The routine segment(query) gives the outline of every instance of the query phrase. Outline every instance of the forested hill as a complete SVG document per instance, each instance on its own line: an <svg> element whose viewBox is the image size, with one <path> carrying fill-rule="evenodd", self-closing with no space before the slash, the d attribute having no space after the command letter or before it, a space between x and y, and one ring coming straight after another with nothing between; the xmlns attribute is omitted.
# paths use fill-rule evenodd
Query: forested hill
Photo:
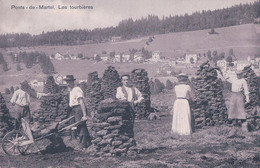
<svg viewBox="0 0 260 168"><path fill-rule="evenodd" d="M116 27L98 28L91 30L68 30L48 32L43 32L38 35L33 35L26 33L4 34L0 35L0 48L15 47L24 47L44 45L78 45L90 43L97 43L109 41L114 36L119 36L123 39L129 39L144 36L149 36L157 34L163 34L172 32L176 32L198 30L213 28L224 27L242 24L253 23L256 18L260 17L260 0L258 0L251 4L241 4L228 8L211 11L196 12L189 15L189 14L164 17L161 20L158 16L150 15L137 20L129 19L121 21Z"/></svg>

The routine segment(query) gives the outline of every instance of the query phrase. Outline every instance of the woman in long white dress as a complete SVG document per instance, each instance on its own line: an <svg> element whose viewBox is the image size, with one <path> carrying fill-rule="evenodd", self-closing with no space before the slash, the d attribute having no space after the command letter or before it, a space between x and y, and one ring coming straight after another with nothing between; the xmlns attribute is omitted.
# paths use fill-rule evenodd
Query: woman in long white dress
<svg viewBox="0 0 260 168"><path fill-rule="evenodd" d="M174 103L173 110L172 130L172 134L183 135L189 135L192 133L191 118L191 114L190 107L188 99L192 98L191 97L191 87L187 84L188 78L187 74L181 73L182 74L178 75L178 79L179 83L175 86L174 90L176 94L176 99Z"/></svg>

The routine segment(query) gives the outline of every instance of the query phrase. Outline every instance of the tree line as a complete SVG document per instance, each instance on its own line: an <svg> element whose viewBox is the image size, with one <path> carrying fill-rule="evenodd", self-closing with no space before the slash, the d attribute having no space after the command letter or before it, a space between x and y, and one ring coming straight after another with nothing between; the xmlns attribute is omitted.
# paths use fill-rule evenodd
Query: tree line
<svg viewBox="0 0 260 168"><path fill-rule="evenodd" d="M33 67L34 65L39 64L44 74L50 74L55 72L54 66L51 61L49 57L44 53L40 53L36 51L37 52L20 52L17 54L11 52L10 55L12 59L12 62L17 64L16 70L19 71L23 70L22 69L20 64L23 63L26 68L29 69ZM0 63L3 64L4 71L8 71L9 70L7 62L5 61L2 53L0 53ZM6 63L6 67L5 69L5 65Z"/></svg>
<svg viewBox="0 0 260 168"><path fill-rule="evenodd" d="M109 41L114 36L119 36L123 39L129 39L143 36L169 33L174 32L189 31L231 26L236 25L249 23L253 23L255 18L260 17L260 1L258 0L253 3L236 5L229 8L220 9L212 11L208 10L208 11L203 10L202 12L195 12L189 15L187 14L164 17L161 19L157 16L153 15L149 15L140 19L134 20L131 18L121 21L116 27L98 28L91 30L82 29L76 30L61 30L44 33L43 31L40 35L31 35L28 33L18 33L4 34L0 35L0 48L13 47L24 47L44 45L79 45L89 43L97 43Z"/></svg>

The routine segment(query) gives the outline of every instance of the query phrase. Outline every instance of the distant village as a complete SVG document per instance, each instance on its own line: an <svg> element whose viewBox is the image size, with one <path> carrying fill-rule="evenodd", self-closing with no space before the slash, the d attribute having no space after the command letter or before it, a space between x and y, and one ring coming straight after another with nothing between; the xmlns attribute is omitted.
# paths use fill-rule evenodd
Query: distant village
<svg viewBox="0 0 260 168"><path fill-rule="evenodd" d="M91 57L86 57L82 54L76 54L78 55L68 53L64 54L58 52L54 54L47 56L52 60L82 60L87 59L93 61L93 64L103 63L112 64L130 63L147 64L156 64L156 74L154 74L154 78L161 77L167 77L160 80L163 80L171 78L170 80L177 81L176 75L184 71L190 69L197 69L203 63L208 60L209 60L214 67L219 68L224 75L229 73L230 71L239 70L243 70L244 67L250 65L255 72L257 76L260 76L260 55L248 56L247 55L247 59L241 60L237 59L234 55L230 55L226 57L224 53L217 54L213 52L212 55L207 53L202 53L190 52L188 51L184 54L178 56L172 57L173 53L167 52L169 53L158 51L160 50L152 51L148 51L144 48L152 42L152 39L149 39L146 44L142 50L138 50L134 49L124 52L109 52L103 51L100 53L93 54ZM35 88L39 87L43 87L45 80L35 80L30 81L30 85ZM64 85L63 76L59 74L55 74L54 78L57 84ZM112 43L116 43L121 41L121 37L113 37L111 40ZM79 79L78 82L80 83L88 81L85 79ZM18 61L18 55L14 53L14 60ZM188 74L191 78L194 77L194 74ZM229 60L228 57L233 57ZM35 61L38 62L38 60Z"/></svg>
<svg viewBox="0 0 260 168"><path fill-rule="evenodd" d="M116 53L112 56L108 54L104 53L100 55L95 53L91 59L96 62L113 63L133 63L152 64L161 63L159 68L157 68L157 75L161 74L165 76L169 75L169 76L173 74L173 69L175 68L179 69L184 68L197 68L204 62L208 59L205 54L203 55L195 53L187 53L182 56L175 58L169 58L163 53L159 51L153 51L150 58L146 59L144 55L141 51L130 54L130 52ZM244 66L252 65L252 68L259 77L260 75L260 56L254 55L256 56L248 56L246 60L241 60L235 59L230 62L227 62L226 58L220 59L215 62L215 66L220 68L223 73L227 72L229 69L238 70L243 70ZM80 57L73 55L63 55L59 53L55 53L57 54L50 56L50 59L63 60L80 60L85 58Z"/></svg>

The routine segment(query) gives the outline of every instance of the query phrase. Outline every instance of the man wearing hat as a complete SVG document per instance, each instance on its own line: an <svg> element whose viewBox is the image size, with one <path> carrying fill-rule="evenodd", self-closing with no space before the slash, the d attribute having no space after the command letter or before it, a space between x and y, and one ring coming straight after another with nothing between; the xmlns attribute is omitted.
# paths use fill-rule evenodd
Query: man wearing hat
<svg viewBox="0 0 260 168"><path fill-rule="evenodd" d="M26 80L21 83L20 82L21 88L15 91L10 101L15 107L15 112L14 116L15 120L15 129L19 129L19 128L21 124L21 118L23 118L27 121L29 122L31 119L31 114L29 106L30 104L30 94L28 93L29 87L29 85L27 81ZM49 95L44 93L40 93L36 92L38 93L34 93L36 98L40 99L42 96Z"/></svg>
<svg viewBox="0 0 260 168"><path fill-rule="evenodd" d="M63 79L67 84L69 92L69 112L70 116L75 116L75 122L82 120L86 120L87 118L87 113L84 101L83 100L84 95L82 89L79 87L75 86L75 85L74 81L76 80L73 75L68 75ZM82 123L84 124L79 125L76 130L79 136L79 146L80 150L86 148L91 145L91 142L89 133L87 128L86 123Z"/></svg>
<svg viewBox="0 0 260 168"><path fill-rule="evenodd" d="M228 112L228 118L230 119L234 119L234 124L238 124L238 120L245 120L246 118L246 113L245 108L244 97L242 93L243 90L246 97L246 102L249 103L249 93L248 86L246 81L243 77L242 71L236 71L236 77L231 79L230 78L226 79L232 84L231 93L230 104Z"/></svg>

